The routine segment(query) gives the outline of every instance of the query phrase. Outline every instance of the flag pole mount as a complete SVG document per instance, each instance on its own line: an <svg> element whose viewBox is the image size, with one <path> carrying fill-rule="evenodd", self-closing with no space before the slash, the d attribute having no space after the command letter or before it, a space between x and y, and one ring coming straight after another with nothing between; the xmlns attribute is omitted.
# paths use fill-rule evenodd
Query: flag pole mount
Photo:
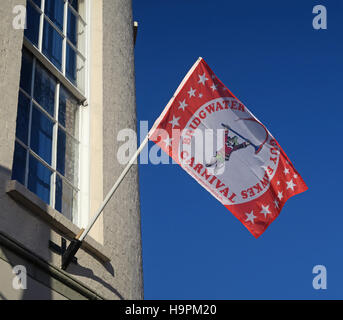
<svg viewBox="0 0 343 320"><path fill-rule="evenodd" d="M66 250L62 255L62 270L66 270L69 265L73 259L73 258L82 245L82 241L79 240L79 239L84 231L86 230L82 228L80 231L80 232L70 243Z"/></svg>

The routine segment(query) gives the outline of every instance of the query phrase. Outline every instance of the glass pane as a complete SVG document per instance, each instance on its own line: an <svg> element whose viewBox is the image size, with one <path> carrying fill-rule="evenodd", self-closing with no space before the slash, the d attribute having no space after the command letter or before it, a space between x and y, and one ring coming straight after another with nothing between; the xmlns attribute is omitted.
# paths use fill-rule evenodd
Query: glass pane
<svg viewBox="0 0 343 320"><path fill-rule="evenodd" d="M17 138L27 145L28 145L28 129L29 125L30 103L30 99L29 99L21 92L19 92L18 109L17 114L16 135Z"/></svg>
<svg viewBox="0 0 343 320"><path fill-rule="evenodd" d="M22 57L21 73L20 80L20 87L24 90L30 95L33 93L31 93L32 75L32 70L33 62L31 54L26 50L23 50Z"/></svg>
<svg viewBox="0 0 343 320"><path fill-rule="evenodd" d="M40 8L41 8L41 0L33 0L34 3Z"/></svg>
<svg viewBox="0 0 343 320"><path fill-rule="evenodd" d="M64 9L64 1L62 0L46 0L45 3L45 13L58 28L62 31L63 31L63 27Z"/></svg>
<svg viewBox="0 0 343 320"><path fill-rule="evenodd" d="M84 80L85 64L83 60L75 51L69 44L67 44L66 59L66 75L69 80L83 92L84 92Z"/></svg>
<svg viewBox="0 0 343 320"><path fill-rule="evenodd" d="M79 10L79 6L78 2L80 1L76 0L68 0L69 4L78 12Z"/></svg>
<svg viewBox="0 0 343 320"><path fill-rule="evenodd" d="M46 115L39 111L37 107L33 107L32 114L31 137L31 142L30 148L51 166L52 148L53 123Z"/></svg>
<svg viewBox="0 0 343 320"><path fill-rule="evenodd" d="M40 18L40 14L32 5L28 0L27 5L27 28L24 33L27 38L35 45L38 47L39 33Z"/></svg>
<svg viewBox="0 0 343 320"><path fill-rule="evenodd" d="M45 56L60 70L61 70L62 62L62 46L63 38L45 19L44 24L43 45L42 50Z"/></svg>
<svg viewBox="0 0 343 320"><path fill-rule="evenodd" d="M60 212L66 217L70 220L72 221L74 216L77 211L77 198L78 194L76 190L75 190L66 183L57 175L56 178L56 190L55 205L55 209Z"/></svg>
<svg viewBox="0 0 343 320"><path fill-rule="evenodd" d="M57 153L57 171L67 178L69 182L71 182L74 186L78 186L78 168L79 148L79 144L77 141L67 134L60 128L58 130Z"/></svg>
<svg viewBox="0 0 343 320"><path fill-rule="evenodd" d="M48 204L50 203L50 186L51 176L52 172L35 158L30 154L29 165L29 170L28 189L39 197Z"/></svg>
<svg viewBox="0 0 343 320"><path fill-rule="evenodd" d="M52 116L54 116L55 92L56 88L56 82L54 78L47 73L43 67L39 64L37 64L36 69L35 75L34 94L34 99Z"/></svg>
<svg viewBox="0 0 343 320"><path fill-rule="evenodd" d="M84 54L85 50L85 26L81 19L80 19L78 15L75 14L73 10L71 10L69 6L68 9L68 21L67 36L70 41L80 52Z"/></svg>
<svg viewBox="0 0 343 320"><path fill-rule="evenodd" d="M24 185L25 183L25 177L26 157L26 149L22 147L19 143L16 142L15 145L12 174L12 179L17 181Z"/></svg>
<svg viewBox="0 0 343 320"><path fill-rule="evenodd" d="M79 124L78 117L79 105L77 102L67 90L61 85L60 89L59 110L58 122L65 128L68 133L72 135L78 140L78 122Z"/></svg>

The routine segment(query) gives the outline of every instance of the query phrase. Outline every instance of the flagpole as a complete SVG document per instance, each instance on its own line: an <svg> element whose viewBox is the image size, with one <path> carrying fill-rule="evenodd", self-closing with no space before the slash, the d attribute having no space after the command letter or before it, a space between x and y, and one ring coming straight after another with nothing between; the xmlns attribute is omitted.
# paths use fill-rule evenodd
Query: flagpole
<svg viewBox="0 0 343 320"><path fill-rule="evenodd" d="M84 239L88 234L90 230L99 217L117 189L123 180L130 169L137 159L139 155L146 145L148 143L149 139L158 126L160 122L168 111L174 101L175 98L186 82L194 70L202 59L203 58L199 57L182 81L172 97L162 112L145 138L142 142L140 146L132 157L119 177L103 201L101 205L94 215L92 219L89 223L86 229L81 229L80 233L71 241L67 249L62 255L62 269L65 270L68 266L77 252L80 248Z"/></svg>
<svg viewBox="0 0 343 320"><path fill-rule="evenodd" d="M118 188L128 172L137 159L139 155L149 141L150 131L142 142L140 146L130 160L107 195L103 201L101 205L92 218L88 225L86 229L81 229L81 232L73 239L65 252L62 257L62 269L66 270L72 259L78 250L81 246L82 242L89 232L103 211L107 204L110 200L115 192Z"/></svg>

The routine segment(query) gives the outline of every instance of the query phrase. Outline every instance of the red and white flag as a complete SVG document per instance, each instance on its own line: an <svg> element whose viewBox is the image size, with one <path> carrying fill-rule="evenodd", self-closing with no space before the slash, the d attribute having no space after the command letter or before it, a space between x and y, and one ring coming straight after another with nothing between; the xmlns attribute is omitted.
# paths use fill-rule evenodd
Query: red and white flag
<svg viewBox="0 0 343 320"><path fill-rule="evenodd" d="M307 190L307 186L289 159L276 140L266 128L248 109L215 75L203 59L199 58L184 79L161 115L155 123L149 134L149 139L156 143L199 183L237 217L256 238L260 236L280 213L283 206L290 197Z"/></svg>

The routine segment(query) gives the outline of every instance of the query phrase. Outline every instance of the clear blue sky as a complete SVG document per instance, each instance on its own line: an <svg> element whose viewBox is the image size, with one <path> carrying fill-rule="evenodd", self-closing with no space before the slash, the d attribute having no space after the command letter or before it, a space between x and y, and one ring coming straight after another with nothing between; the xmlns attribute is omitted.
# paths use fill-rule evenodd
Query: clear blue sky
<svg viewBox="0 0 343 320"><path fill-rule="evenodd" d="M145 299L343 299L343 213L340 201L342 197L342 128L343 112L342 103L343 81L343 0L266 1L240 0L175 0L171 1L151 0L133 0L135 20L139 21L139 32L136 45L137 112L139 120L148 120L151 126L172 96L182 79L198 57L202 56L220 79L274 135L308 185L309 190L292 198L287 202L280 215L260 238L255 239L232 214L177 165L140 165L140 181ZM325 5L328 11L328 29L316 31L312 27L312 8L318 4ZM312 268L319 263L327 268L327 290L317 291L312 288Z"/></svg>

